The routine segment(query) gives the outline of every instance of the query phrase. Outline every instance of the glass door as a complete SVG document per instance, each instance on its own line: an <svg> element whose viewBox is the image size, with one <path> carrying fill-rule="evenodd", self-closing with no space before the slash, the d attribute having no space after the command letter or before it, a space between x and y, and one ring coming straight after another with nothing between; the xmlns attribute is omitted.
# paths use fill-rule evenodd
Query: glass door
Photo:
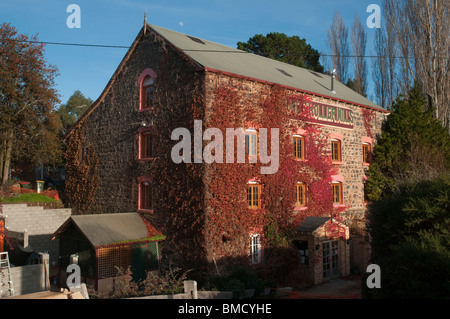
<svg viewBox="0 0 450 319"><path fill-rule="evenodd" d="M339 277L339 270L338 245L338 241L327 241L323 243L323 280L328 279L336 277Z"/></svg>

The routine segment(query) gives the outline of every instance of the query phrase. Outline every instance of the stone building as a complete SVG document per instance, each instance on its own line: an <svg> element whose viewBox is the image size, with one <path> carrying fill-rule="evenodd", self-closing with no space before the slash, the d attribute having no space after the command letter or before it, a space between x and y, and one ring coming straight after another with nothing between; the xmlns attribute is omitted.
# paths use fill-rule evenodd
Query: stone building
<svg viewBox="0 0 450 319"><path fill-rule="evenodd" d="M335 218L357 232L363 228L365 210L364 183L372 149L388 112L329 76L149 24L145 24L100 96L87 111L67 136L67 177L66 190L76 214L115 213L137 211L166 235L162 256L168 263L183 260L186 264L203 265L209 271L218 271L224 265L243 260L257 265L264 264L264 247L271 242L265 231L272 220L279 226L295 220L300 224L307 216ZM227 128L235 129L231 145L236 147L231 156L225 142ZM244 162L238 156L245 146ZM272 172L263 174L263 168L273 168ZM347 232L342 239L347 240L351 234Z"/></svg>

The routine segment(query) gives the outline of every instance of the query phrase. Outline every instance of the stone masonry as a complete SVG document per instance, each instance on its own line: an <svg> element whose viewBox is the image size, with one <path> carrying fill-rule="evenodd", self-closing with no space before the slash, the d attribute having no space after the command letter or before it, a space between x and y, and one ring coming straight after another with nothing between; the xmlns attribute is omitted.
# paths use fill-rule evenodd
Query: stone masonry
<svg viewBox="0 0 450 319"><path fill-rule="evenodd" d="M47 252L50 256L50 263L58 261L58 241L51 241L50 236L71 216L71 209L45 209L40 206L28 206L25 204L3 204L3 216L6 216L5 221L5 226L8 230L18 232L27 232L28 234L29 245L33 250L41 252Z"/></svg>

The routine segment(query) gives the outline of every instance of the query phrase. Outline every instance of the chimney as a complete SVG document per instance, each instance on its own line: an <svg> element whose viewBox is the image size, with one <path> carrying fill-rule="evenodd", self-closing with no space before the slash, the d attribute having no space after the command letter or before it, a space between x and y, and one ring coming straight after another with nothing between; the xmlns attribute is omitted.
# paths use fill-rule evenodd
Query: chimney
<svg viewBox="0 0 450 319"><path fill-rule="evenodd" d="M334 89L334 82L336 71L336 69L333 69L331 79L331 91L334 95L336 92Z"/></svg>

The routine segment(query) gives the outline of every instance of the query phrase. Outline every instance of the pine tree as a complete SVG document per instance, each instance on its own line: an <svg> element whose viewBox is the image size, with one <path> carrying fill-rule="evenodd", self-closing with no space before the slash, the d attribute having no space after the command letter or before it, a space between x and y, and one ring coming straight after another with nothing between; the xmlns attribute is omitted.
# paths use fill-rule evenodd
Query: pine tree
<svg viewBox="0 0 450 319"><path fill-rule="evenodd" d="M415 85L409 92L407 97L400 96L390 110L391 114L388 117L379 140L374 149L374 160L369 170L369 178L367 186L369 200L379 200L386 189L394 189L400 184L406 182L417 182L430 179L450 173L450 135L433 116L433 111L428 109L426 100L423 96L419 86Z"/></svg>

